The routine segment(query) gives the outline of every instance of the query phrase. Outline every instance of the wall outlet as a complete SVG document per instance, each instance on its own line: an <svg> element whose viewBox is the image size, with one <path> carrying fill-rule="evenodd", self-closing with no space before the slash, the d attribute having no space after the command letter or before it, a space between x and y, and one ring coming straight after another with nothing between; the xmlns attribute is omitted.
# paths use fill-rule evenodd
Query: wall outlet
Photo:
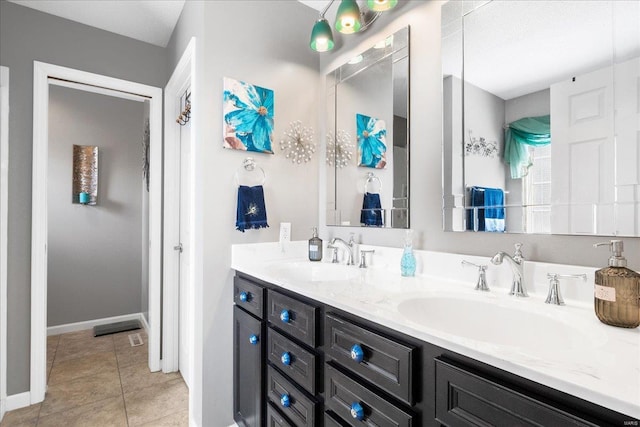
<svg viewBox="0 0 640 427"><path fill-rule="evenodd" d="M285 251L285 245L289 243L291 239L291 223L280 223L280 230L279 241L280 247L283 252Z"/></svg>

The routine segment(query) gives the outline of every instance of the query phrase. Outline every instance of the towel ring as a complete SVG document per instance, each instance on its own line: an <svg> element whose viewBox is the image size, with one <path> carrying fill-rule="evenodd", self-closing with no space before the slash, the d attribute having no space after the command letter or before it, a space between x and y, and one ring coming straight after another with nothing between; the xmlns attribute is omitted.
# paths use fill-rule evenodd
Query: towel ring
<svg viewBox="0 0 640 427"><path fill-rule="evenodd" d="M248 157L244 159L241 167L236 170L235 175L235 179L236 185L263 185L266 180L266 174L262 167L256 165L255 159ZM253 184L244 184L241 182L244 182L243 178L247 179Z"/></svg>
<svg viewBox="0 0 640 427"><path fill-rule="evenodd" d="M367 193L367 192L372 193L379 193L381 188L381 180L374 173L370 172L367 175L366 180L364 186L364 192ZM370 183L373 189L371 192L369 189L369 187ZM375 185L377 182L377 189L375 189Z"/></svg>

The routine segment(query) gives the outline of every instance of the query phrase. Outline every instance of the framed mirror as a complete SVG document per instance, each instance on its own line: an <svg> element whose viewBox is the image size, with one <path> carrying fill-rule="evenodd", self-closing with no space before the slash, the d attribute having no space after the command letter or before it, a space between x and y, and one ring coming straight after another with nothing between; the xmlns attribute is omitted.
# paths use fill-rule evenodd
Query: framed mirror
<svg viewBox="0 0 640 427"><path fill-rule="evenodd" d="M409 222L409 68L409 26L387 37L327 75L327 226L361 226L383 228L409 228Z"/></svg>
<svg viewBox="0 0 640 427"><path fill-rule="evenodd" d="M445 230L456 231L536 233L617 236L640 236L640 3L636 1L494 1L487 2L450 1L442 6L443 118L443 215Z"/></svg>

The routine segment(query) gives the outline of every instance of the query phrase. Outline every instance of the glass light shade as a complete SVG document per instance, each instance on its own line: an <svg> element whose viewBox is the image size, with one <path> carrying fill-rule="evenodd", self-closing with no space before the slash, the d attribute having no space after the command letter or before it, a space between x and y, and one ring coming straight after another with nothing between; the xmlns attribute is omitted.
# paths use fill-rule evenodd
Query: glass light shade
<svg viewBox="0 0 640 427"><path fill-rule="evenodd" d="M332 50L334 46L334 44L332 32L327 20L322 18L315 23L311 33L310 46L312 50L319 52L324 52Z"/></svg>
<svg viewBox="0 0 640 427"><path fill-rule="evenodd" d="M399 0L368 0L367 4L369 9L376 12L381 12L389 10L396 6Z"/></svg>
<svg viewBox="0 0 640 427"><path fill-rule="evenodd" d="M335 26L336 30L344 34L350 34L358 32L361 27L360 14L360 10L355 0L342 0L337 12Z"/></svg>

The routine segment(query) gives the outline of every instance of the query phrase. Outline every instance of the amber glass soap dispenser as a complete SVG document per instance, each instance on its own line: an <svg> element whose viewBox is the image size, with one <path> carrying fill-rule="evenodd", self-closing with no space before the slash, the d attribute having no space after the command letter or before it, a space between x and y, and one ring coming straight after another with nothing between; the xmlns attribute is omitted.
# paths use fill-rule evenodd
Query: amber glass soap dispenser
<svg viewBox="0 0 640 427"><path fill-rule="evenodd" d="M623 256L623 242L619 240L612 240L608 242L594 244L594 247L608 245L612 254L609 260L608 267L595 271L595 281L594 298L595 312L600 321L609 325L627 328L634 328L640 326L640 274L626 267L628 261Z"/></svg>

